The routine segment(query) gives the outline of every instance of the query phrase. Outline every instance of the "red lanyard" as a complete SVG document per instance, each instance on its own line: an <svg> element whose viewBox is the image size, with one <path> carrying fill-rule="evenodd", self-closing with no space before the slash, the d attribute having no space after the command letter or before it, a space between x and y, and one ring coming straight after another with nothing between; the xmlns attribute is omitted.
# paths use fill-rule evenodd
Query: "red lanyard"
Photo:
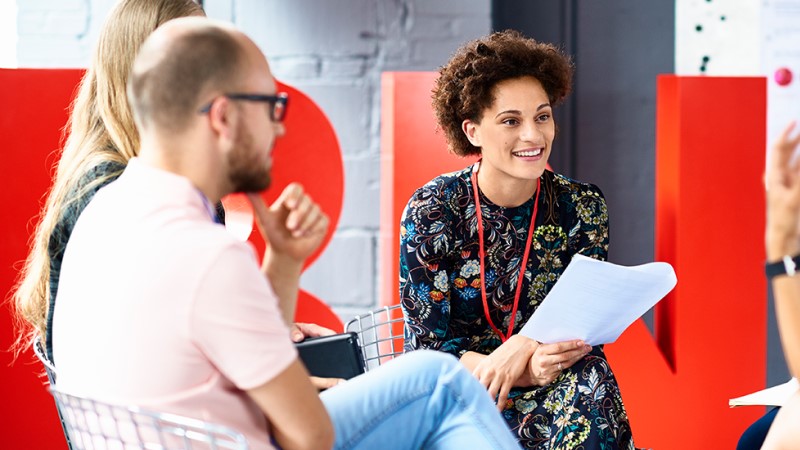
<svg viewBox="0 0 800 450"><path fill-rule="evenodd" d="M541 177L537 179L536 196L528 233L523 259L521 265L507 334L505 336L495 325L490 316L487 298L486 289L484 260L485 256L484 231L481 208L479 199L477 175L480 162L477 162L473 168L471 178L474 196L476 211L479 242L479 260L481 287L481 293L485 317L493 330L500 338L502 342L508 341L512 334L522 289L522 285L531 247L532 237L534 233L536 214L537 216L541 181Z"/></svg>

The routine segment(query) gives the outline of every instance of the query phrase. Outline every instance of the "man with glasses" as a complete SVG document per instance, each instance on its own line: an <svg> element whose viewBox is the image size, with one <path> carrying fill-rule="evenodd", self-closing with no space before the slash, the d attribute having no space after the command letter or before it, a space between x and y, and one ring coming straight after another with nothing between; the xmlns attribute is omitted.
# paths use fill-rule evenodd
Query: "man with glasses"
<svg viewBox="0 0 800 450"><path fill-rule="evenodd" d="M273 142L286 132L281 124L289 98L278 92L266 61L251 39L231 28L203 18L185 18L162 25L143 45L130 77L128 92L141 140L140 156L131 161L120 178L99 192L80 217L65 253L53 330L54 353L58 361L58 386L61 391L114 403L133 404L217 422L244 432L252 448L344 449L491 448L519 448L483 388L454 358L435 352L414 352L317 395L291 341L287 326L294 314L302 262L321 244L329 219L297 184L290 185L273 205L266 206L256 194L250 197L262 229L271 244L265 256L266 281L248 244L237 241L215 222L212 205L231 192L257 192L268 187Z"/></svg>

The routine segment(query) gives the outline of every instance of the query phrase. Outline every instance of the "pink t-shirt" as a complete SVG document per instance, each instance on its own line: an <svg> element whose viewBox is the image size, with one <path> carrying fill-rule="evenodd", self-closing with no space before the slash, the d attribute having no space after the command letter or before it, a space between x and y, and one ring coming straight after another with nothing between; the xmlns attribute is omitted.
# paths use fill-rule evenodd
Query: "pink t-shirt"
<svg viewBox="0 0 800 450"><path fill-rule="evenodd" d="M119 179L100 190L81 215L65 251L54 315L53 341L58 387L63 391L113 403L132 404L160 411L167 411L226 425L244 433L253 449L270 449L269 432L264 414L243 390L261 386L283 371L297 356L286 325L282 320L275 295L259 268L252 247L236 240L220 225L214 224L204 197L186 178L148 166L134 158Z"/></svg>

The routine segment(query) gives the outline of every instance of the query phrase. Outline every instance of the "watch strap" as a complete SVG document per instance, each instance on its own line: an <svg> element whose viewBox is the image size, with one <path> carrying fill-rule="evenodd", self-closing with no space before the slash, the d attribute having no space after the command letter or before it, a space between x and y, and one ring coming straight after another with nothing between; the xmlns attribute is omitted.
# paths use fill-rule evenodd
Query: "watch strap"
<svg viewBox="0 0 800 450"><path fill-rule="evenodd" d="M800 271L800 254L793 257L788 255L784 256L781 260L774 262L765 264L765 273L768 280L776 276L786 275L793 276Z"/></svg>

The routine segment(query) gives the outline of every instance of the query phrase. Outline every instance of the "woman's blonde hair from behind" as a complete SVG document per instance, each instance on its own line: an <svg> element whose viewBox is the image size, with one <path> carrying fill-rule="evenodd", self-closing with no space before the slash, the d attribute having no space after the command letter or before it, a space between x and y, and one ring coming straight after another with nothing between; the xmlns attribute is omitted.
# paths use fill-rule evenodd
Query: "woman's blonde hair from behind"
<svg viewBox="0 0 800 450"><path fill-rule="evenodd" d="M90 65L80 83L77 95L72 104L69 120L65 129L65 145L56 169L55 181L48 195L33 236L31 249L21 272L13 297L14 308L19 332L14 348L17 353L26 348L36 334L44 336L50 299L50 260L48 250L51 235L63 212L70 204L98 185L119 174L106 174L90 182L75 193L76 183L91 169L104 162L114 162L124 165L138 153L139 140L126 94L126 86L135 56L145 39L160 25L171 19L193 15L204 15L202 8L192 0L121 0L112 11L101 31Z"/></svg>

